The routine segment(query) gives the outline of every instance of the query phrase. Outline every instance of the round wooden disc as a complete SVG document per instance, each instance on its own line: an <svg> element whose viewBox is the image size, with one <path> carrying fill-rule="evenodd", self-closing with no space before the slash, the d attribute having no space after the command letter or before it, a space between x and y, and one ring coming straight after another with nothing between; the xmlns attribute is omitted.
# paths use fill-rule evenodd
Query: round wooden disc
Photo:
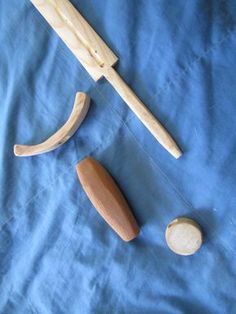
<svg viewBox="0 0 236 314"><path fill-rule="evenodd" d="M194 221L191 219L182 217L174 220L167 226L165 235L167 243L170 249L177 254L182 255L191 255L195 253L201 246L203 241L203 237L201 227Z"/></svg>

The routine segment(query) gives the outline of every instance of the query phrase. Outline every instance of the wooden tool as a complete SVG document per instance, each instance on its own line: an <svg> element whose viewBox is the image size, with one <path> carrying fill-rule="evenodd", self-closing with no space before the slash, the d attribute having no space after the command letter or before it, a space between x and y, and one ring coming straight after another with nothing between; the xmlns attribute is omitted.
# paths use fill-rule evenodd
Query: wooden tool
<svg viewBox="0 0 236 314"><path fill-rule="evenodd" d="M134 113L165 149L176 158L180 157L182 153L172 138L160 123L138 98L112 67L118 60L114 53L109 48L68 0L30 0L34 5L69 48L89 73L95 81L103 77L106 78Z"/></svg>
<svg viewBox="0 0 236 314"><path fill-rule="evenodd" d="M168 225L166 231L166 235L165 233L167 243L170 249L177 254L182 255L191 255L197 252L201 246L203 241L203 237L202 233L201 228L196 222L188 218L182 217L174 220Z"/></svg>
<svg viewBox="0 0 236 314"><path fill-rule="evenodd" d="M35 145L20 145L18 144L14 145L14 154L17 156L31 156L40 154L48 152L53 150L57 148L63 144L70 139L79 127L83 121L88 111L89 107L90 100L89 96L84 93L78 92L76 95L73 109L69 118L65 124L54 134L42 143Z"/></svg>
<svg viewBox="0 0 236 314"><path fill-rule="evenodd" d="M77 164L77 173L82 186L85 192L93 205L104 219L119 236L125 241L129 241L135 238L139 232L139 228L135 219L124 197L114 181L107 171L102 165L92 158L88 157Z"/></svg>

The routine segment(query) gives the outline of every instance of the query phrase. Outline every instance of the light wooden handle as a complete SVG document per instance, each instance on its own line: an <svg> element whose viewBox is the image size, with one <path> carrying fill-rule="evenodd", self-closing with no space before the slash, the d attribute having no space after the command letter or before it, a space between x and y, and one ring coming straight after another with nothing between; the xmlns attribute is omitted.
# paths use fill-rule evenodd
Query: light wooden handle
<svg viewBox="0 0 236 314"><path fill-rule="evenodd" d="M118 187L112 178L103 166L91 157L88 157L77 164L77 173L80 181L85 192L92 203L102 217L124 241L129 241L135 238L139 232L139 228L135 219L127 203Z"/></svg>
<svg viewBox="0 0 236 314"><path fill-rule="evenodd" d="M140 120L164 148L177 159L183 154L173 139L170 135L161 124L154 116L146 107L130 88L119 75L112 67L107 67L104 71L104 75L105 77L119 94L121 97Z"/></svg>

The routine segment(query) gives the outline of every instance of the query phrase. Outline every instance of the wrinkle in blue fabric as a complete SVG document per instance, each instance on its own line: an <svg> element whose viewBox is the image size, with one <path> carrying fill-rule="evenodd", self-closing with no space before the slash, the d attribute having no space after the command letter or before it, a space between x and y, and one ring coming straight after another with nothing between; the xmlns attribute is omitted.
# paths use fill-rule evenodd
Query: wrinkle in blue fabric
<svg viewBox="0 0 236 314"><path fill-rule="evenodd" d="M0 2L0 204L0 313L69 313L73 314L104 313L159 313L163 314L192 313L235 313L235 229L236 225L235 210L235 145L236 141L235 124L236 80L235 76L236 58L236 18L234 1L142 1L109 0L72 2L111 48L120 57L116 69L148 107L155 114L174 137L185 153L181 159L175 160L161 147L105 80L95 83L28 0L20 1L13 0ZM78 161L90 155L97 159L106 167L122 189L141 227L141 233L137 239L129 243L122 242L98 214L85 195L76 175L75 166ZM91 97L91 107L85 121L73 137L63 146L52 152L30 158L18 158L13 155L13 144L18 143L38 143L53 133L66 121L73 105L74 96L77 91L87 92ZM174 254L167 247L164 236L166 225L177 216L186 216L196 220L203 226L205 241L203 247L195 256L183 257Z"/></svg>

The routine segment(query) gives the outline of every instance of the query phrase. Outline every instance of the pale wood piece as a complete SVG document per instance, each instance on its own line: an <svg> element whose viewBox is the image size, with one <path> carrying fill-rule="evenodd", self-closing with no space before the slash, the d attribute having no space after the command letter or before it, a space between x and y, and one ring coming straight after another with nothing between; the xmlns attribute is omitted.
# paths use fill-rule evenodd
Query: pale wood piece
<svg viewBox="0 0 236 314"><path fill-rule="evenodd" d="M75 98L73 109L69 118L65 124L55 133L45 141L39 144L35 145L20 145L18 144L14 145L14 154L21 157L37 155L51 151L57 148L63 144L71 138L79 127L83 121L87 113L89 108L90 100L89 96L84 93L78 92Z"/></svg>
<svg viewBox="0 0 236 314"><path fill-rule="evenodd" d="M110 49L68 0L31 0L31 1L73 53L92 77L95 81L104 76L110 83L140 120L167 151L177 159L183 154L175 142L170 135L132 91L112 68L118 59Z"/></svg>
<svg viewBox="0 0 236 314"><path fill-rule="evenodd" d="M181 217L174 220L167 226L165 235L167 243L170 249L177 254L186 256L195 254L200 248L203 242L203 236L201 228L194 220L185 217Z"/></svg>
<svg viewBox="0 0 236 314"><path fill-rule="evenodd" d="M161 124L154 116L145 106L135 94L112 67L106 69L104 75L106 78L130 108L142 122L151 133L164 148L177 159L181 156L182 153L172 138L169 134Z"/></svg>
<svg viewBox="0 0 236 314"><path fill-rule="evenodd" d="M102 217L121 238L125 241L129 241L135 238L139 233L139 228L137 223L124 197L116 184L108 172L102 165L92 158L88 157L77 164L77 173L81 184L85 192L93 205Z"/></svg>
<svg viewBox="0 0 236 314"><path fill-rule="evenodd" d="M31 0L32 3L64 42L92 77L96 81L103 76L103 72L101 66L112 66L119 60L116 56L82 16L69 1L61 0Z"/></svg>

